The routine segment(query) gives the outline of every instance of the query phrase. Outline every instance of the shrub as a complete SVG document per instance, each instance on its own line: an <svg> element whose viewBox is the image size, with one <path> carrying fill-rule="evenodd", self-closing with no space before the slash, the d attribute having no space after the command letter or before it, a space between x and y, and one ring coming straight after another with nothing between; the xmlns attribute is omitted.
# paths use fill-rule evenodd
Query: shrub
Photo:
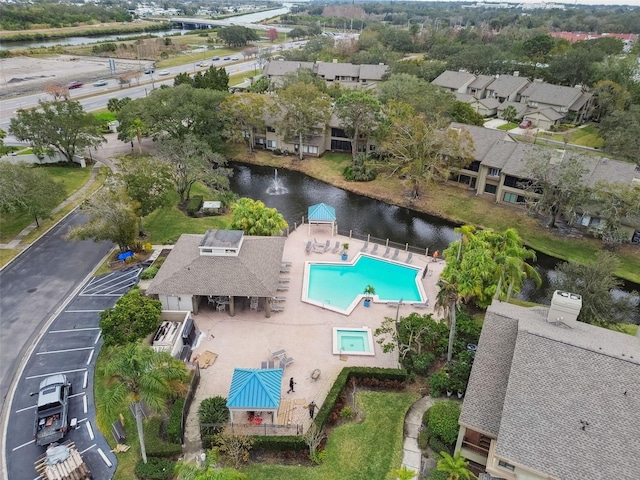
<svg viewBox="0 0 640 480"><path fill-rule="evenodd" d="M188 216L196 216L200 210L203 204L203 196L199 195L191 196L187 202L186 209Z"/></svg>
<svg viewBox="0 0 640 480"><path fill-rule="evenodd" d="M141 459L136 463L135 470L136 477L141 480L170 480L174 478L174 472L175 462L167 458L149 457L146 465Z"/></svg>
<svg viewBox="0 0 640 480"><path fill-rule="evenodd" d="M424 449L428 446L429 434L428 430L424 429L421 429L418 436L417 443L418 441L418 446L420 449Z"/></svg>
<svg viewBox="0 0 640 480"><path fill-rule="evenodd" d="M226 405L226 398L219 396L203 399L198 409L198 414L200 425L201 436L203 443L207 448L214 444L215 436L222 431L229 418L229 411ZM202 426L206 424L215 424L212 426Z"/></svg>
<svg viewBox="0 0 640 480"><path fill-rule="evenodd" d="M166 433L167 439L172 443L181 444L182 440L182 432L181 428L182 418L182 411L184 406L185 400L184 398L178 398L174 403L171 410L169 420L167 424Z"/></svg>
<svg viewBox="0 0 640 480"><path fill-rule="evenodd" d="M443 471L439 471L435 468L433 468L429 474L429 475L426 480L448 480L449 476L449 473Z"/></svg>
<svg viewBox="0 0 640 480"><path fill-rule="evenodd" d="M353 418L354 414L353 408L352 407L347 405L348 406L344 406L340 412L340 417L344 419L349 419Z"/></svg>
<svg viewBox="0 0 640 480"><path fill-rule="evenodd" d="M430 388L430 395L433 397L438 397L443 395L449 387L450 380L448 375L444 369L442 369L429 377L428 381Z"/></svg>
<svg viewBox="0 0 640 480"><path fill-rule="evenodd" d="M446 444L450 446L455 444L459 430L458 421L460 414L460 404L454 401L444 401L440 402L436 402L430 409L427 427L430 433L436 436Z"/></svg>
<svg viewBox="0 0 640 480"><path fill-rule="evenodd" d="M300 451L305 450L308 448L302 436L254 436L252 437L254 449L258 449L278 451Z"/></svg>
<svg viewBox="0 0 640 480"><path fill-rule="evenodd" d="M413 371L419 374L426 374L431 367L435 359L435 354L431 352L424 352L420 354L416 354L412 356L412 363Z"/></svg>
<svg viewBox="0 0 640 480"><path fill-rule="evenodd" d="M453 451L452 447L446 444L440 439L435 435L430 435L428 438L428 443L430 447L435 453L440 453L442 450L452 455Z"/></svg>
<svg viewBox="0 0 640 480"><path fill-rule="evenodd" d="M143 270L141 274L140 275L140 279L144 280L148 280L153 279L156 275L160 267L152 266Z"/></svg>
<svg viewBox="0 0 640 480"><path fill-rule="evenodd" d="M363 164L357 164L355 165L350 165L346 166L343 170L343 175L344 179L348 181L361 182L367 182L375 180L377 176L377 172L374 168L369 168Z"/></svg>
<svg viewBox="0 0 640 480"><path fill-rule="evenodd" d="M170 443L161 438L161 434L160 434L163 421L161 417L156 416L148 419L144 422L143 427L146 449L148 457L178 457L182 452L182 446Z"/></svg>
<svg viewBox="0 0 640 480"><path fill-rule="evenodd" d="M141 339L154 332L160 324L161 302L141 294L139 288L133 288L121 297L113 308L105 309L100 315L100 325L105 346L114 345L121 345Z"/></svg>

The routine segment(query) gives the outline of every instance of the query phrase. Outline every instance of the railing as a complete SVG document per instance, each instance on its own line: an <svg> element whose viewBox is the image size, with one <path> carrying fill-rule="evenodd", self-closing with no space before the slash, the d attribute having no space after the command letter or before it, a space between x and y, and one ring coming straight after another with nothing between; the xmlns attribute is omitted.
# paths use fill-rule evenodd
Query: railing
<svg viewBox="0 0 640 480"><path fill-rule="evenodd" d="M396 248L404 252L411 252L415 254L423 254L427 256L429 252L429 247L420 247L412 246L407 243L403 243L395 242L389 239L383 239L371 236L370 234L362 234L355 232L352 230L345 230L343 231L338 229L336 234L353 239L364 241L368 241L370 243L376 243L386 247ZM305 224L305 218L303 215L300 222L294 222L292 227L291 224L284 233L284 236L289 236L289 234Z"/></svg>
<svg viewBox="0 0 640 480"><path fill-rule="evenodd" d="M488 456L489 450L488 446L486 448L479 445L474 444L467 441L463 440L462 444L462 448L465 448L476 453L480 454L484 456Z"/></svg>
<svg viewBox="0 0 640 480"><path fill-rule="evenodd" d="M213 424L200 424L201 429L214 428L219 429L230 428L233 433L235 433L252 436L285 436L296 436L304 434L303 424L295 424L283 425L267 423L266 422L259 425L248 423L235 423Z"/></svg>

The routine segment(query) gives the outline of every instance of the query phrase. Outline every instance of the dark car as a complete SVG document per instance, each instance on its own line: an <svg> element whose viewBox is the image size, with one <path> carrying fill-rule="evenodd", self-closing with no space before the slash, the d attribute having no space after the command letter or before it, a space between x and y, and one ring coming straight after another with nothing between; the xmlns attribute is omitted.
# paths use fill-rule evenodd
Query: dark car
<svg viewBox="0 0 640 480"><path fill-rule="evenodd" d="M79 88L83 86L83 83L78 81L74 81L74 82L69 83L67 87L69 89L74 89Z"/></svg>
<svg viewBox="0 0 640 480"><path fill-rule="evenodd" d="M226 57L224 57L223 60L228 60L232 59L228 56Z"/></svg>
<svg viewBox="0 0 640 480"><path fill-rule="evenodd" d="M217 57L213 57L212 60L213 61L219 61L220 59L220 57L216 56Z"/></svg>

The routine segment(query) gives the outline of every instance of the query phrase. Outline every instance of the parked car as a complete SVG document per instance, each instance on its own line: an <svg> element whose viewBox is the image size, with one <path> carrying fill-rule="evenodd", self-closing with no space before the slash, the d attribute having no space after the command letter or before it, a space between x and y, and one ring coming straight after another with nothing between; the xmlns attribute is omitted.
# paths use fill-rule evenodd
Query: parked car
<svg viewBox="0 0 640 480"><path fill-rule="evenodd" d="M104 79L100 79L93 83L93 85L97 87L102 86L103 86L107 85L108 81Z"/></svg>
<svg viewBox="0 0 640 480"><path fill-rule="evenodd" d="M532 121L530 120L524 120L519 124L519 128L524 129L530 128L532 125Z"/></svg>
<svg viewBox="0 0 640 480"><path fill-rule="evenodd" d="M161 70L163 71L159 71L158 74L160 76L165 76L170 74L171 73L167 70Z"/></svg>
<svg viewBox="0 0 640 480"><path fill-rule="evenodd" d="M79 88L83 86L83 83L78 81L74 81L70 83L69 83L67 87L69 89L74 89Z"/></svg>

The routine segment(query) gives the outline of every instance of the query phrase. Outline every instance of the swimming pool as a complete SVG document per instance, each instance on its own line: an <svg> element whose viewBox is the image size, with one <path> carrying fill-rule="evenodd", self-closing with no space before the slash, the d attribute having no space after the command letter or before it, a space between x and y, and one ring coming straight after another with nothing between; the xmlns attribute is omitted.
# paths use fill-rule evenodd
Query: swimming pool
<svg viewBox="0 0 640 480"><path fill-rule="evenodd" d="M370 328L347 328L333 327L333 354L362 355L367 355L371 356L375 355L372 334Z"/></svg>
<svg viewBox="0 0 640 480"><path fill-rule="evenodd" d="M367 285L372 285L375 289L374 301L381 302L398 301L402 300L407 303L419 303L424 302L426 298L419 277L420 269L417 267L359 253L351 263L321 262L307 262L305 268L305 275L302 300L343 314L350 314L364 295L363 291Z"/></svg>

